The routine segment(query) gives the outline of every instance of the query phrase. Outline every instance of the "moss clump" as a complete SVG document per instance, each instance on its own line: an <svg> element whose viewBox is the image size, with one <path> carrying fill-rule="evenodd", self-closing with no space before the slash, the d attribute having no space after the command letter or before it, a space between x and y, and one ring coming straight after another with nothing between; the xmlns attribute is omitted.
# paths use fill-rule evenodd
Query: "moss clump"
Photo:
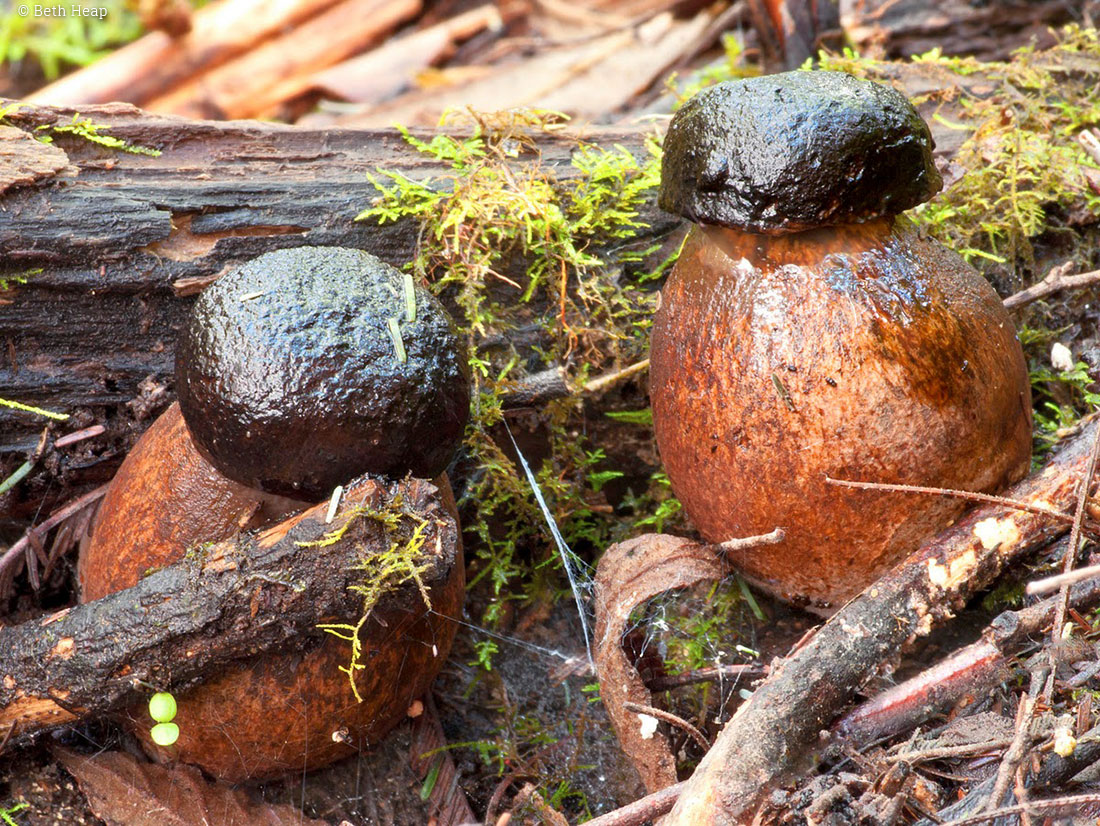
<svg viewBox="0 0 1100 826"><path fill-rule="evenodd" d="M406 142L452 168L444 180L424 182L382 170L374 180L380 196L358 219L382 222L412 218L420 223L420 251L408 269L429 282L443 301L458 307L459 326L468 339L474 389L472 420L465 439L464 529L476 537L474 584L487 579L493 595L485 619L494 621L502 610L508 583L523 578L528 597L543 596L561 586L542 563L551 558L543 518L513 460L501 449L502 399L512 386L549 365L565 365L578 386L594 373L641 361L647 355L649 322L657 299L643 265L656 250L642 247L636 237L643 225L638 216L643 200L654 198L659 176L659 149L654 141L646 158L638 159L621 147L607 149L578 143L569 172L561 175L540 162L531 135L560 126L560 115L542 112L513 112L496 115L473 115L472 135L463 139L438 134L428 143L404 131ZM567 541L583 551L629 532L665 492L647 484L630 505L613 516L601 488L615 475L604 453L586 443L583 404L575 397L547 404L537 415L537 427L548 436L550 456L532 464L539 484Z"/></svg>
<svg viewBox="0 0 1100 826"><path fill-rule="evenodd" d="M385 551L364 553L354 568L363 572L363 580L351 589L362 597L361 615L355 623L339 623L319 624L318 628L349 642L352 648L348 665L340 668L347 676L357 702L363 702L356 683L356 674L364 668L361 632L374 609L385 595L411 582L415 584L427 609L431 610L431 602L427 588L422 578L432 562L424 553L425 531L430 526L430 521L417 513L406 509L402 497L397 495L381 509L362 507L350 508L343 516L343 523L318 540L298 543L301 547L324 547L339 542L353 523L362 518L376 522L391 542Z"/></svg>

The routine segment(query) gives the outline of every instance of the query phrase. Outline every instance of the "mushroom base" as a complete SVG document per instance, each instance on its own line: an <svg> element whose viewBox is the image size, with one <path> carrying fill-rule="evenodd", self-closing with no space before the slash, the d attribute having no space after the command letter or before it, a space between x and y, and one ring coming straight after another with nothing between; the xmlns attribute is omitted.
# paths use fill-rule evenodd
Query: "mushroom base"
<svg viewBox="0 0 1100 826"><path fill-rule="evenodd" d="M318 768L377 741L404 717L411 701L425 692L449 653L464 598L464 570L460 544L445 579L427 583L433 611L428 613L419 595L400 605L382 602L361 634L366 668L359 672L356 685L365 702L357 704L344 671L350 659L350 644L325 635L314 648L302 652L265 654L177 696L179 741L168 749L154 745L148 735L152 722L143 703L125 712L129 727L153 758L193 763L219 779L235 782ZM80 553L79 576L84 602L135 584L147 570L178 561L191 548L275 521L304 508L303 504L250 489L224 478L198 452L175 404L144 435L122 465L102 503L92 537ZM435 481L440 502L454 516L456 507L445 475ZM348 737L342 742L333 741L333 733L344 729Z"/></svg>
<svg viewBox="0 0 1100 826"><path fill-rule="evenodd" d="M847 600L959 515L966 503L944 497L849 489L829 484L827 478L991 491L1022 477L1028 469L1031 444L1030 388L1025 361L1012 324L994 290L959 256L920 236L905 219L885 219L775 237L716 227L694 227L664 290L652 333L650 388L658 446L674 491L706 540L716 543L784 528L784 542L732 555L736 565L779 597L829 606Z"/></svg>

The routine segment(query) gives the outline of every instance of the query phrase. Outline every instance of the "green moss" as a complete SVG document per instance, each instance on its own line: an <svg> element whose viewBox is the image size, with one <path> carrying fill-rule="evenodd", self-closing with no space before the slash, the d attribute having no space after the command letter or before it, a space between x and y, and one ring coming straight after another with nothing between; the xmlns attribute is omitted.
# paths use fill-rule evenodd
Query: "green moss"
<svg viewBox="0 0 1100 826"><path fill-rule="evenodd" d="M362 580L350 588L362 597L361 615L355 623L337 623L319 624L318 628L349 642L351 646L349 664L340 668L348 677L350 686L357 702L363 702L355 679L358 672L366 667L362 659L363 651L360 635L371 613L385 595L410 582L415 584L427 609L431 609L430 597L422 577L432 563L424 554L425 531L430 523L426 518L406 508L399 494L382 509L359 507L349 509L343 516L343 522L318 540L296 543L301 547L325 547L340 541L351 525L360 519L376 521L391 542L385 551L363 553L354 568L364 573Z"/></svg>
<svg viewBox="0 0 1100 826"><path fill-rule="evenodd" d="M76 112L69 123L58 126L39 126L36 130L38 140L49 144L55 135L74 135L87 141L108 148L132 154L138 154L156 157L161 155L160 150L130 143L114 136L107 134L108 126L95 123L88 118L83 118Z"/></svg>
<svg viewBox="0 0 1100 826"><path fill-rule="evenodd" d="M137 38L142 32L142 26L135 10L135 4L126 0L98 0L93 6L105 10L103 17L79 16L71 14L73 0L40 0L29 4L8 3L8 9L0 14L0 66L11 66L27 60L36 62L47 80L55 80L66 68L88 65L119 46ZM35 6L65 14L61 16L46 15L36 16L26 12L29 5L33 11Z"/></svg>
<svg viewBox="0 0 1100 826"><path fill-rule="evenodd" d="M567 175L541 164L531 137L537 130L554 130L561 116L545 112L513 112L497 115L474 115L472 136L462 138L438 135L425 142L403 130L407 143L452 169L442 180L418 181L381 169L373 180L380 196L357 218L381 223L411 218L419 223L421 244L409 271L431 283L435 292L458 310L459 324L468 340L473 381L473 417L465 439L464 529L475 537L473 586L488 584L493 598L484 618L497 620L506 599L534 597L560 588L543 520L527 484L499 443L503 394L527 376L551 364L567 365L577 386L595 373L640 361L647 356L649 328L657 293L642 284L663 274L675 256L658 263L658 276L643 271L657 247L642 247L635 239L643 225L637 216L644 199L652 199L659 180L659 148L655 140L641 160L623 148L578 144ZM583 549L601 547L633 528L633 513L607 515L601 489L621 471L609 466L606 455L585 442L583 403L575 397L548 404L535 415L549 442L549 456L531 466L567 542ZM526 594L506 585L524 582ZM649 503L648 489L634 501ZM482 651L483 666L492 652Z"/></svg>

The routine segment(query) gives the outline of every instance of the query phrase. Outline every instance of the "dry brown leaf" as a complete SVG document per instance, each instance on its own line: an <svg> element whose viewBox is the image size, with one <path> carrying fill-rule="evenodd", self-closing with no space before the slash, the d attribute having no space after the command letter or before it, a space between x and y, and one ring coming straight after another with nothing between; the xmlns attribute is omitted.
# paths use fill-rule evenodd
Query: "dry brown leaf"
<svg viewBox="0 0 1100 826"><path fill-rule="evenodd" d="M425 696L425 703L421 713L413 721L410 754L410 763L418 778L427 785L432 775L427 801L435 823L439 826L456 826L477 821L459 782L459 775L445 737L434 702L430 694Z"/></svg>
<svg viewBox="0 0 1100 826"><path fill-rule="evenodd" d="M194 767L179 765L171 768L144 762L122 752L107 752L86 756L61 748L54 748L54 755L76 779L94 814L111 826L328 826L325 821L307 818L298 810L285 804L273 805L254 802L245 792L209 782Z"/></svg>
<svg viewBox="0 0 1100 826"><path fill-rule="evenodd" d="M626 702L652 706L652 696L623 649L621 641L632 611L646 601L666 591L685 588L706 581L716 581L728 575L729 570L713 547L670 535L648 534L609 547L599 562L596 575L596 663L600 679L601 697L614 726L623 751L633 762L649 792L653 793L677 782L674 757L667 739L659 730L647 739L642 736L640 715L625 710Z"/></svg>

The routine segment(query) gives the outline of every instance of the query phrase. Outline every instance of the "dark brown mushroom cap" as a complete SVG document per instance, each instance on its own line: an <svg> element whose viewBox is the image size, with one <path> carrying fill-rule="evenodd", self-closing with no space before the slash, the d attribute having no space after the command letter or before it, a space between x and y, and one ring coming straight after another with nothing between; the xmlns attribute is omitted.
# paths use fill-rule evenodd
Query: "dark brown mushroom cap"
<svg viewBox="0 0 1100 826"><path fill-rule="evenodd" d="M200 452L229 479L269 492L311 499L327 496L335 486L363 473L431 478L443 471L459 445L468 416L469 394L465 353L447 311L428 291L415 286L416 320L408 321L403 274L364 251L330 247L304 247L275 251L258 257L220 279L198 298L177 350L176 383L181 409ZM396 319L405 356L403 361L388 324Z"/></svg>
<svg viewBox="0 0 1100 826"><path fill-rule="evenodd" d="M698 223L717 224L771 235L897 214L928 199L943 186L932 159L933 142L927 125L905 97L894 89L836 71L796 71L722 83L708 88L691 98L673 118L664 142L660 207Z"/></svg>

